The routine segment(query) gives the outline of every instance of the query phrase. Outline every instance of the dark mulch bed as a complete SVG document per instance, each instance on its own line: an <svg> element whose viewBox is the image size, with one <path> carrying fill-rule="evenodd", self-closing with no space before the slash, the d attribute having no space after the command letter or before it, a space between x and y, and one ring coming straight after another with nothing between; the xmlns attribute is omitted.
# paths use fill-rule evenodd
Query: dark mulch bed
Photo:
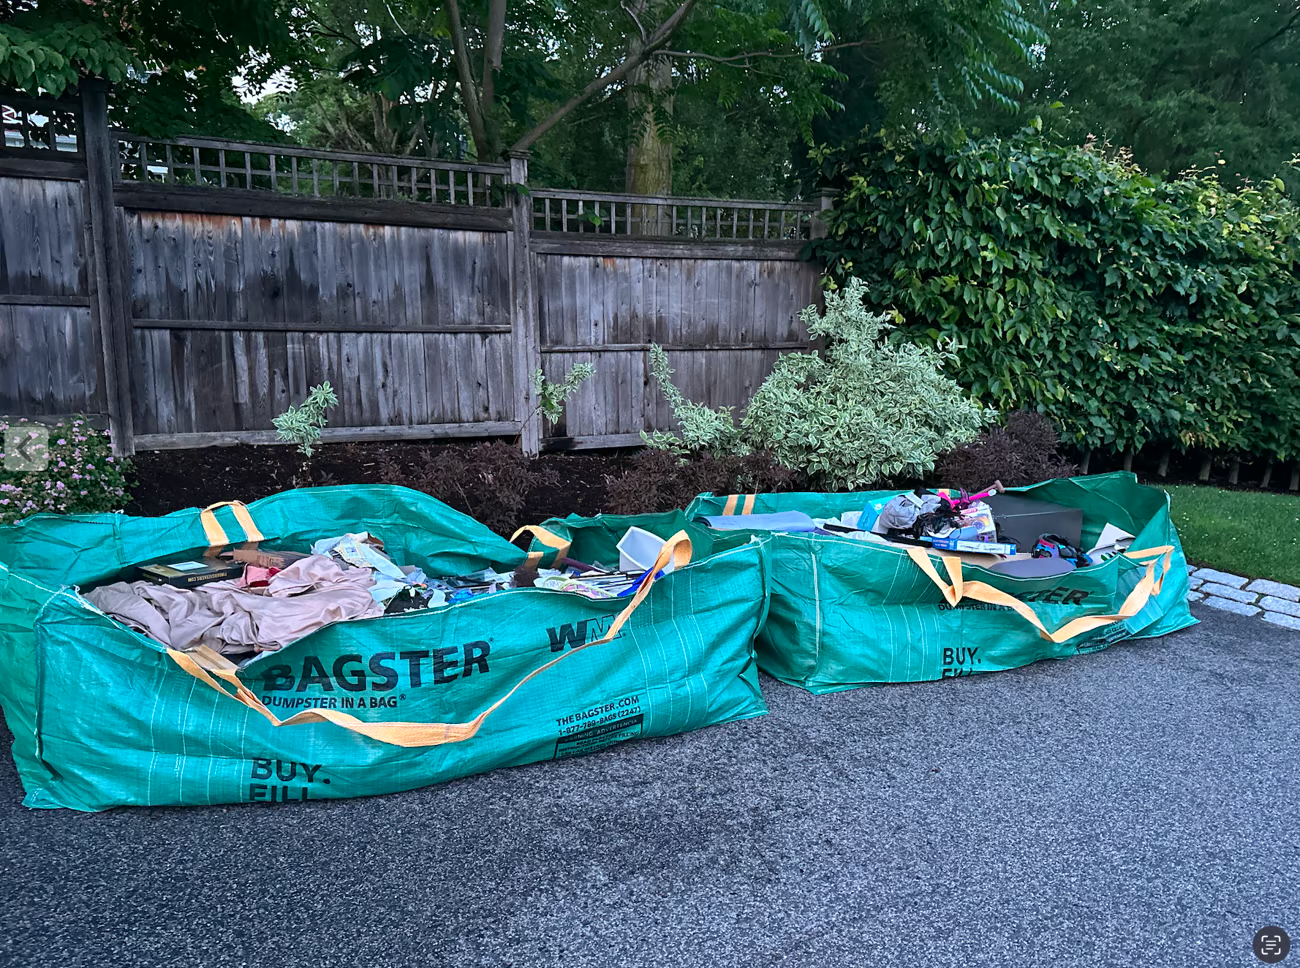
<svg viewBox="0 0 1300 968"><path fill-rule="evenodd" d="M156 515L227 500L251 501L298 486L392 483L418 487L420 478L416 469L427 456L437 460L453 448L463 450L470 445L459 443L435 445L419 442L322 444L310 464L310 482L297 478L303 462L294 449L284 446L236 446L138 453L133 460L136 484L127 514ZM621 475L632 453L625 450L543 455L535 464L537 482L528 489L517 523L535 522L572 513L591 515L606 510L607 477ZM407 470L406 479L385 479L384 467ZM435 495L451 503L450 495Z"/></svg>
<svg viewBox="0 0 1300 968"><path fill-rule="evenodd" d="M423 490L508 535L517 526L571 513L590 515L613 510L658 511L666 495L655 492L644 468L621 488L623 507L618 509L609 485L632 467L634 449L547 454L532 462L523 461L509 443L499 443L485 461L473 443L386 442L321 445L306 472L297 451L287 446L238 446L139 453L134 459L135 486L127 514L156 515L227 500L250 501L295 487L378 483L398 484ZM1142 453L1133 465L1142 482L1157 486L1179 483L1198 483L1243 490L1256 490L1262 465L1246 464L1237 486L1226 482L1226 468L1217 467L1211 482L1196 480L1199 457L1176 455L1165 478L1156 476L1157 455ZM729 490L721 483L683 479L669 507L702 489ZM1121 468L1120 455L1094 454L1089 471L1099 473ZM1280 466L1273 475L1272 490L1285 490L1290 473ZM899 480L876 486L905 488L917 483ZM430 474L430 466L455 467L452 473ZM508 483L499 488L481 483L483 476ZM459 487L470 491L473 506L457 493ZM514 466L502 466L503 455L515 457ZM646 507L634 506L644 490ZM930 480L930 486L953 482Z"/></svg>

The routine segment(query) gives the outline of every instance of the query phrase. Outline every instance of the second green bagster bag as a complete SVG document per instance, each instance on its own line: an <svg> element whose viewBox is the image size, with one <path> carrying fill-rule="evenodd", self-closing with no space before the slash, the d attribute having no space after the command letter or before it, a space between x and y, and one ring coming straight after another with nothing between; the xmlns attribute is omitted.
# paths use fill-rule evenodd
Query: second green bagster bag
<svg viewBox="0 0 1300 968"><path fill-rule="evenodd" d="M1160 636L1195 623L1185 602L1188 589L1186 561L1170 517L1167 494L1138 484L1134 474L1118 473L1052 481L1008 491L1019 496L1083 509L1083 545L1090 548L1108 522L1135 535L1128 553L1065 575L1048 578L1010 578L938 551L819 533L772 533L772 602L758 644L759 668L779 679L820 694L875 683L921 681L1015 668L1038 660L1096 651L1122 639ZM847 494L790 493L729 496L700 495L687 509L687 517L801 511L813 518L831 518L901 492L885 491Z"/></svg>
<svg viewBox="0 0 1300 968"><path fill-rule="evenodd" d="M115 581L139 563L169 561L248 541L302 553L321 538L364 529L381 539L395 563L421 567L429 577L463 575L488 567L507 570L555 556L551 546L529 555L466 516L419 492L384 485L294 490L253 502L144 518L113 514L39 515L0 530L0 696L28 806L97 810L124 805L193 805L242 802L285 803L401 791L490 769L583 754L626 739L669 735L764 713L752 645L767 608L766 544L736 535L692 549L678 512L654 566L676 568L654 581L654 567L629 598L596 600L573 592L521 587L401 614L334 622L239 666L207 648L183 652L129 628L96 608L74 588ZM563 543L553 532L537 529L552 546Z"/></svg>

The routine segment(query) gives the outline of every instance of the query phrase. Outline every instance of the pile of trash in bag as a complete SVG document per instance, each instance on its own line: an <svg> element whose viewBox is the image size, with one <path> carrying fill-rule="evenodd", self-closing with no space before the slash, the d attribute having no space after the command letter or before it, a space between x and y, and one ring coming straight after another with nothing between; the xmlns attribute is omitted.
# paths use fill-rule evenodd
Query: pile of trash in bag
<svg viewBox="0 0 1300 968"><path fill-rule="evenodd" d="M553 568L527 562L508 572L486 568L466 575L430 577L420 567L397 564L386 552L381 536L365 531L317 539L308 553L243 546L205 557L136 566L134 581L118 581L85 590L86 599L108 615L174 649L188 650L203 646L244 662L263 652L276 651L328 624L438 607L516 588L536 588L575 593L596 601L631 597L650 569L635 556L653 562L663 540L638 528L630 528L619 545L620 561L616 567L562 557Z"/></svg>
<svg viewBox="0 0 1300 968"><path fill-rule="evenodd" d="M760 668L779 679L818 693L872 683L925 681L1014 668L1041 659L1084 654L1127 639L1162 635L1194 623L1185 601L1187 586L1185 561L1163 491L1140 485L1132 474L1119 472L1004 489L998 481L974 494L952 489L826 493L699 495L686 511L689 519L725 533L768 535L774 575L770 609L756 647Z"/></svg>
<svg viewBox="0 0 1300 968"><path fill-rule="evenodd" d="M861 510L846 511L834 517L816 518L797 510L755 514L702 515L702 520L713 528L723 530L766 530L783 533L814 533L918 546L946 552L993 557L998 560L971 560L1009 576L1027 578L1051 577L1104 561L1127 550L1135 537L1123 528L1107 523L1089 551L1082 550L1083 511L1079 508L1010 495L999 481L974 495L959 489L915 489L891 497L870 499Z"/></svg>

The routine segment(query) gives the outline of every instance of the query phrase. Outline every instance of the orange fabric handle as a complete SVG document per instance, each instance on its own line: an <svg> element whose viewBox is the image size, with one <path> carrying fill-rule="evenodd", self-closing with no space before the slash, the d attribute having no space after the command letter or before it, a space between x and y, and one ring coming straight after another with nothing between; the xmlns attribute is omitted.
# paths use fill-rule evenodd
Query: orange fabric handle
<svg viewBox="0 0 1300 968"><path fill-rule="evenodd" d="M607 632L600 638L573 648L546 662L525 676L499 699L472 720L460 723L370 722L334 709L308 709L281 721L237 677L237 665L206 646L189 652L168 649L167 653L174 662L192 676L265 717L276 727L306 723L329 722L369 738L401 747L426 747L468 740L475 736L485 721L529 681L577 652L612 641L648 594L660 572L671 562L679 568L690 563L692 552L690 539L685 531L680 531L664 543L652 568L642 579L628 605L616 616ZM224 688L218 680L229 685L231 689Z"/></svg>
<svg viewBox="0 0 1300 968"><path fill-rule="evenodd" d="M522 534L530 534L547 547L556 552L554 561L557 562L567 555L572 543L551 531L538 525L526 525L516 530L510 539L512 543ZM545 552L531 551L528 554L528 563L534 567L538 567L546 556Z"/></svg>
<svg viewBox="0 0 1300 968"><path fill-rule="evenodd" d="M723 511L724 515L734 515L738 513L742 515L747 515L752 513L757 494L740 495L732 494L725 501Z"/></svg>
<svg viewBox="0 0 1300 968"><path fill-rule="evenodd" d="M1050 633L1031 607L1008 593L980 581L964 581L962 573L962 560L954 556L939 556L952 584L945 583L936 570L929 554L920 547L908 546L906 553L939 588L948 604L954 607L964 598L1011 608L1037 628L1042 636L1058 644L1084 633L1135 616L1145 606L1152 596L1159 593L1172 562L1173 546L1164 546L1125 553L1130 558L1153 558L1146 566L1146 572L1115 614L1084 616L1072 620ZM1162 555L1163 560L1158 577L1156 567Z"/></svg>
<svg viewBox="0 0 1300 968"><path fill-rule="evenodd" d="M200 520L210 548L226 547L232 543L217 519L215 511L222 507L231 507L237 522L244 531L244 541L256 543L264 540L264 536L256 526L246 505L239 501L227 501L211 504L200 512Z"/></svg>

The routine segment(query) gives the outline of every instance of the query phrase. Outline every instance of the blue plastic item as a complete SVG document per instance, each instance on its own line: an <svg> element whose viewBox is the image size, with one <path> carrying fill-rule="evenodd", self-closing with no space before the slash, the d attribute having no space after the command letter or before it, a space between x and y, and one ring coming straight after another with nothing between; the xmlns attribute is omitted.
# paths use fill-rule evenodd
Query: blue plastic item
<svg viewBox="0 0 1300 968"><path fill-rule="evenodd" d="M762 530L787 533L812 532L816 527L811 517L805 513L797 511L784 511L774 513L739 515L716 515L703 517L710 527L719 530Z"/></svg>

